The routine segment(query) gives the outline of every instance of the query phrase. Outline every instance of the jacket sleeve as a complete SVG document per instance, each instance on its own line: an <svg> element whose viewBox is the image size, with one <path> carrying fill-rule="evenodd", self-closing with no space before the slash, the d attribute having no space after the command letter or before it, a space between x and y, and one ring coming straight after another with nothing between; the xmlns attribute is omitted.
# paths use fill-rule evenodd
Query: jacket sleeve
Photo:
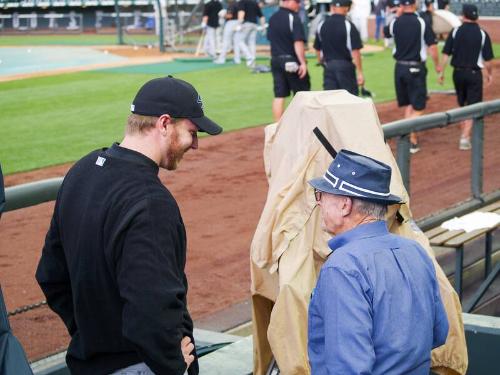
<svg viewBox="0 0 500 375"><path fill-rule="evenodd" d="M186 294L186 287L184 283L185 241L185 233L175 201L171 202L164 199L144 199L134 207L135 215L128 226L121 254L116 254L115 266L119 291L124 303L122 316L123 326L123 336L133 344L141 358L155 373L162 374L182 375L187 368L181 350L180 341L185 334Z"/></svg>
<svg viewBox="0 0 500 375"><path fill-rule="evenodd" d="M194 338L193 329L193 322L186 307L183 316L183 331L182 336L187 336L191 338L191 342L196 345ZM199 371L198 357L195 349L192 354L194 355L195 359L191 364L188 370L188 375L198 375ZM187 292L187 280L184 275L184 280L186 287ZM187 306L187 302L188 301L184 300L185 306Z"/></svg>
<svg viewBox="0 0 500 375"><path fill-rule="evenodd" d="M65 255L60 236L58 218L58 203L56 203L49 230L46 236L44 245L36 273L36 278L46 298L49 307L60 316L67 328L70 335L73 335L76 330L76 326L73 307L71 284Z"/></svg>

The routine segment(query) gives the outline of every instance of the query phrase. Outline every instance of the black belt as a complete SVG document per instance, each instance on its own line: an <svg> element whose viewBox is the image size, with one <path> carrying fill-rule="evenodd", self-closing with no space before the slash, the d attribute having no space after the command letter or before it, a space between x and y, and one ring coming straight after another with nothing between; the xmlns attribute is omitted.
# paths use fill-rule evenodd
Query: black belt
<svg viewBox="0 0 500 375"><path fill-rule="evenodd" d="M352 63L352 60L340 59L332 59L325 62L328 64L329 63Z"/></svg>
<svg viewBox="0 0 500 375"><path fill-rule="evenodd" d="M482 70L480 68L466 67L454 67L455 70L460 71L478 71Z"/></svg>
<svg viewBox="0 0 500 375"><path fill-rule="evenodd" d="M272 58L294 58L295 60L295 56L294 56L287 54L282 54L284 55L280 55L272 56Z"/></svg>
<svg viewBox="0 0 500 375"><path fill-rule="evenodd" d="M419 66L423 64L424 64L424 62L414 61L396 61L397 64L408 66Z"/></svg>

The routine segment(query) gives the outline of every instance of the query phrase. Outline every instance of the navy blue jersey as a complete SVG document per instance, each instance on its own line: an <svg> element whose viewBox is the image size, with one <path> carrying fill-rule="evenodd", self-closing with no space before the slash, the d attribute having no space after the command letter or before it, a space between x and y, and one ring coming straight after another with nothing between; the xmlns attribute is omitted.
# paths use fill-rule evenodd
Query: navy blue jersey
<svg viewBox="0 0 500 375"><path fill-rule="evenodd" d="M314 49L323 51L323 58L325 61L336 60L352 60L351 52L352 50L361 49L363 46L359 32L353 23L346 19L344 15L334 14L329 16L322 22L318 26L318 27L314 44Z"/></svg>
<svg viewBox="0 0 500 375"><path fill-rule="evenodd" d="M288 55L295 56L294 41L306 41L304 29L298 14L286 8L280 7L278 11L271 16L267 33L267 37L271 45L271 55L275 57L277 56Z"/></svg>
<svg viewBox="0 0 500 375"><path fill-rule="evenodd" d="M395 44L393 51L393 57L398 61L411 61L424 62L427 57L426 47L436 44L436 38L433 32L426 24L424 20L415 13L403 13L402 15L391 22L384 30L386 37L393 37Z"/></svg>
<svg viewBox="0 0 500 375"><path fill-rule="evenodd" d="M483 68L483 62L488 61L494 58L490 37L485 31L481 29L477 23L463 23L460 27L456 28L449 34L442 52L448 55L452 55L451 65L455 67L476 69Z"/></svg>
<svg viewBox="0 0 500 375"><path fill-rule="evenodd" d="M244 21L244 22L248 22L257 23L257 19L263 16L262 12L260 8L255 0L242 0L238 3L239 5L239 10L245 12Z"/></svg>
<svg viewBox="0 0 500 375"><path fill-rule="evenodd" d="M221 9L222 11L222 6L220 2L216 0L212 0L205 4L203 15L204 16L208 16L208 18L207 25L211 27L215 28L219 27L219 18L218 14Z"/></svg>

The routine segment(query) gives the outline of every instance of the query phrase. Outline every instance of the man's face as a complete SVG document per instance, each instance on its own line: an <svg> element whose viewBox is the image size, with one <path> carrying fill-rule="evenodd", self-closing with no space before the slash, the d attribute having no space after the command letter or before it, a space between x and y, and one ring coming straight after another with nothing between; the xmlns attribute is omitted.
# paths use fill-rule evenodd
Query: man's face
<svg viewBox="0 0 500 375"><path fill-rule="evenodd" d="M300 0L286 0L285 3L286 7L294 12L298 12L300 8Z"/></svg>
<svg viewBox="0 0 500 375"><path fill-rule="evenodd" d="M170 170L175 170L183 156L189 149L198 149L197 127L193 122L188 119L177 119L175 123L171 124L171 128L169 134L166 138L166 152L160 164L160 167Z"/></svg>
<svg viewBox="0 0 500 375"><path fill-rule="evenodd" d="M327 232L334 235L339 234L344 225L346 213L346 200L349 200L350 198L344 196L338 195L334 195L323 192L319 201L316 201L320 207L321 211L322 223L322 229Z"/></svg>

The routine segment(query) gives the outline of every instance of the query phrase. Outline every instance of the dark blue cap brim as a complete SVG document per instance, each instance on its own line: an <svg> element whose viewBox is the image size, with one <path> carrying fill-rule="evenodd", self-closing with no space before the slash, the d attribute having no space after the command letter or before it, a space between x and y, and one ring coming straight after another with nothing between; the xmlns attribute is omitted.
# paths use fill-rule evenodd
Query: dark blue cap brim
<svg viewBox="0 0 500 375"><path fill-rule="evenodd" d="M205 116L201 116L203 117L193 118L188 118L201 130L199 131L205 132L211 135L215 135L219 134L224 130L220 126Z"/></svg>
<svg viewBox="0 0 500 375"><path fill-rule="evenodd" d="M342 190L335 188L322 177L308 181L309 184L319 191L331 194L338 195L347 196L376 203L385 204L389 205L403 203L401 198L395 195L390 194L389 196L385 197L366 197L358 196Z"/></svg>

